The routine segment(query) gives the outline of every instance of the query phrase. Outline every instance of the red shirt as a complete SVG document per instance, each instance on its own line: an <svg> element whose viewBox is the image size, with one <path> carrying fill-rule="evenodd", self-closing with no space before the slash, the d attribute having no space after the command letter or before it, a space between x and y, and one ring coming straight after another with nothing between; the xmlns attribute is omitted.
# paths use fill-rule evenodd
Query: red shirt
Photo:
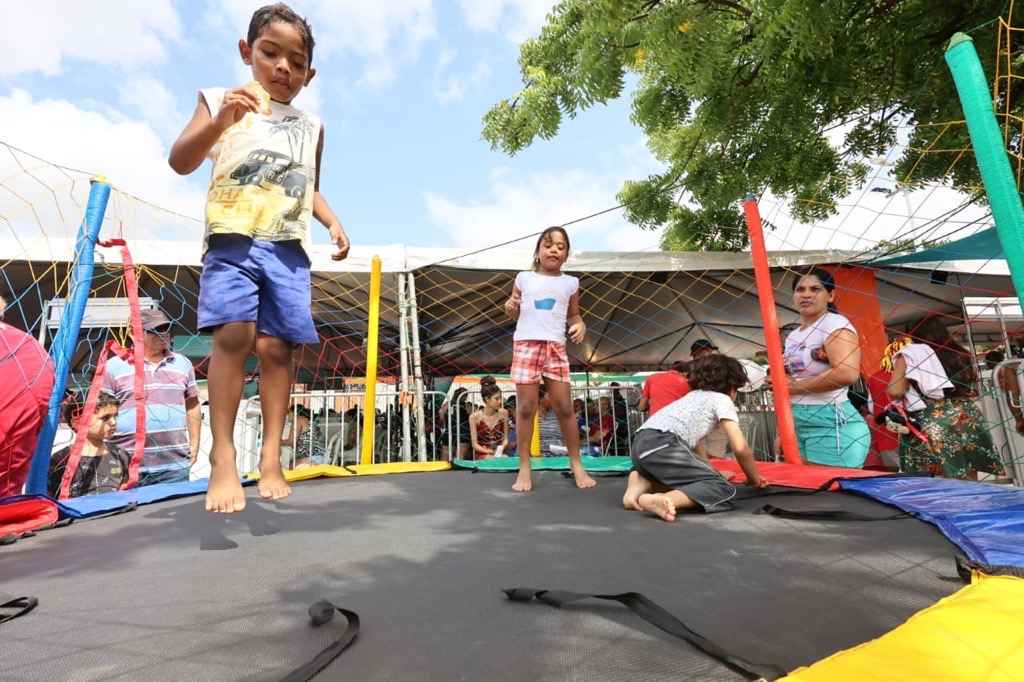
<svg viewBox="0 0 1024 682"><path fill-rule="evenodd" d="M687 379L681 374L673 370L654 374L647 378L642 391L642 396L649 400L649 416L653 416L659 410L686 395L691 389Z"/></svg>

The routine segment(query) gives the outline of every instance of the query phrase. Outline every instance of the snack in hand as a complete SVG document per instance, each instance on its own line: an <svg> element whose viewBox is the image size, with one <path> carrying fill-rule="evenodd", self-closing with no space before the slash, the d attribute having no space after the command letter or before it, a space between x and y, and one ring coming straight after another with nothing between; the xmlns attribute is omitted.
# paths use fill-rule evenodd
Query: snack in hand
<svg viewBox="0 0 1024 682"><path fill-rule="evenodd" d="M259 99L259 110L261 114L268 115L271 113L270 106L270 95L259 82L254 80L246 84L245 88L254 94Z"/></svg>

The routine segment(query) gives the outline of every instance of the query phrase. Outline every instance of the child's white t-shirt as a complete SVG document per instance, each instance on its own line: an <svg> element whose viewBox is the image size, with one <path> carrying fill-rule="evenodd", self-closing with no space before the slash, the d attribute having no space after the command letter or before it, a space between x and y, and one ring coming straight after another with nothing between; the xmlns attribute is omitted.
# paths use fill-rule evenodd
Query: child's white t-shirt
<svg viewBox="0 0 1024 682"><path fill-rule="evenodd" d="M532 272L521 272L516 276L515 285L522 294L520 313L513 339L517 341L548 341L565 344L566 338L566 325L569 301L579 288L579 279L563 273L553 277Z"/></svg>
<svg viewBox="0 0 1024 682"><path fill-rule="evenodd" d="M856 330L847 318L839 314L828 312L806 328L793 330L786 339L784 358L787 370L796 381L816 377L833 367L825 354L825 343L829 336L839 330L848 329L857 335ZM792 404L823 405L848 401L848 389L843 387L832 391L809 394L792 394L791 399Z"/></svg>
<svg viewBox="0 0 1024 682"><path fill-rule="evenodd" d="M738 412L735 404L729 395L713 391L693 390L683 397L671 403L651 416L638 430L652 429L675 434L692 450L722 419L738 422Z"/></svg>

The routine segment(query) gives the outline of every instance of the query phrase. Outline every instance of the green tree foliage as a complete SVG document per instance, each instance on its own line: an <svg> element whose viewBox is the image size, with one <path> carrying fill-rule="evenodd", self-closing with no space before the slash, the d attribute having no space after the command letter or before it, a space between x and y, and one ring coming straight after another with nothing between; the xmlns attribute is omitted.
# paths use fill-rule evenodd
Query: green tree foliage
<svg viewBox="0 0 1024 682"><path fill-rule="evenodd" d="M975 163L956 160L969 143L966 128L931 125L963 120L952 79L943 60L944 45L955 32L969 30L992 78L1000 15L1010 4L1005 0L564 0L555 6L539 36L521 44L520 64L525 87L512 98L499 102L485 115L483 135L495 148L513 155L539 139L553 139L565 117L619 97L632 83L632 121L646 133L651 151L667 168L662 174L626 182L619 194L629 220L645 229L666 228L663 247L740 249L747 244L741 204L746 192L769 192L788 201L794 216L803 221L821 220L834 213L836 201L862 185L870 169L863 161L892 149L898 125L915 125L909 146L895 167L896 178L923 181L944 178L959 186L979 185ZM932 142L942 134L940 147L950 153L935 153ZM1021 45L1012 45L1011 57L1024 53ZM1007 103L1015 110L1023 109L1020 101Z"/></svg>

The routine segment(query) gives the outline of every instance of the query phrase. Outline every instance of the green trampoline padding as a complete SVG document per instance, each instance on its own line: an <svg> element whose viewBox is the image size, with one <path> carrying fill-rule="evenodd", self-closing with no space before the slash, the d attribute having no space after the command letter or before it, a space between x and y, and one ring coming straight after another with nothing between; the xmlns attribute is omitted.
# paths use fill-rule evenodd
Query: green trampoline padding
<svg viewBox="0 0 1024 682"><path fill-rule="evenodd" d="M610 456L600 457L582 456L582 462L587 471L591 473L629 473L633 467L629 456ZM452 463L453 468L462 468L483 471L503 472L518 471L520 460L516 457L502 457L497 459L473 460L454 459ZM569 471L569 459L566 455L556 457L537 457L531 458L531 470L550 470Z"/></svg>

